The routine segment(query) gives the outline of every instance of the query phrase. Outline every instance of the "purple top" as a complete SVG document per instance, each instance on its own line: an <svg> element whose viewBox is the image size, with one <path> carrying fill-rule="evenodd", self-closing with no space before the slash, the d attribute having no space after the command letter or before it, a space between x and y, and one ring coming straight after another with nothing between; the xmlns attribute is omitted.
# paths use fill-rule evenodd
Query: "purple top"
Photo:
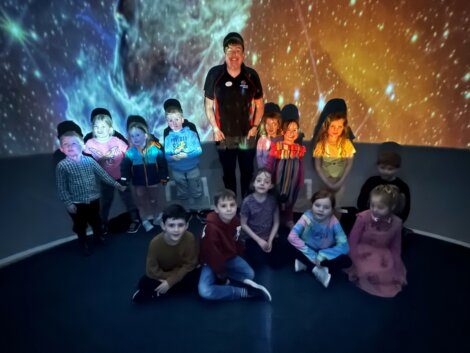
<svg viewBox="0 0 470 353"><path fill-rule="evenodd" d="M253 194L249 194L242 202L240 213L240 217L247 217L247 224L251 230L264 240L268 240L273 226L274 216L278 206L276 200L272 195L268 194L266 200L260 203L255 198ZM242 230L242 234L245 239L250 236Z"/></svg>

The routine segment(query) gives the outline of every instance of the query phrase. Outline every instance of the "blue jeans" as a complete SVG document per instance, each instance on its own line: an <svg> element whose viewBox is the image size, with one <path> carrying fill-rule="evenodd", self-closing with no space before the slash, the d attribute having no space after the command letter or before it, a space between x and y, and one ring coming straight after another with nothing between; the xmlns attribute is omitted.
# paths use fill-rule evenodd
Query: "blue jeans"
<svg viewBox="0 0 470 353"><path fill-rule="evenodd" d="M219 285L215 284L216 280L216 275L207 263L202 266L198 287L199 295L205 299L212 300L233 300L242 298L245 292L245 288L228 285ZM244 279L254 279L254 271L250 266L242 257L237 256L225 262L227 277L238 282L243 282Z"/></svg>

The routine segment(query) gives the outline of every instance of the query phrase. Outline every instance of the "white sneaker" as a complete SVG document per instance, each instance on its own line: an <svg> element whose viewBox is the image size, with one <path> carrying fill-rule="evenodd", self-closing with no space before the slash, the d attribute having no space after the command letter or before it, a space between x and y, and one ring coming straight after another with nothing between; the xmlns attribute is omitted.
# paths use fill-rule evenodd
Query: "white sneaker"
<svg viewBox="0 0 470 353"><path fill-rule="evenodd" d="M271 302L272 300L271 294L269 292L265 287L249 279L245 279L244 278L243 283L247 285L247 294L249 298L261 298Z"/></svg>
<svg viewBox="0 0 470 353"><path fill-rule="evenodd" d="M331 279L331 275L329 272L327 267L317 266L315 266L312 271L312 272L317 280L326 288L327 288L329 284Z"/></svg>
<svg viewBox="0 0 470 353"><path fill-rule="evenodd" d="M147 232L148 232L154 228L153 224L148 220L144 220L142 223L143 226L146 231Z"/></svg>
<svg viewBox="0 0 470 353"><path fill-rule="evenodd" d="M297 259L295 259L294 268L295 268L295 272L305 271L307 268L307 266Z"/></svg>

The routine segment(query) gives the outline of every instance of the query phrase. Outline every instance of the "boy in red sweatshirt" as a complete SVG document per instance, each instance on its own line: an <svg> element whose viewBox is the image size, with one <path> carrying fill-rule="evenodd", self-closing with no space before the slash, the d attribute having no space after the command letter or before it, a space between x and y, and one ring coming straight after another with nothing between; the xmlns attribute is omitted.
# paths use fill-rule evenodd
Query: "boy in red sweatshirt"
<svg viewBox="0 0 470 353"><path fill-rule="evenodd" d="M239 219L236 215L237 207L235 193L227 189L214 196L215 211L208 214L201 240L200 258L202 266L198 289L199 293L204 299L215 300L231 300L256 297L271 301L271 295L267 289L253 281L254 271L246 261L240 256L243 250L243 244L238 240L241 228ZM215 282L228 280L240 282L243 286L221 285Z"/></svg>

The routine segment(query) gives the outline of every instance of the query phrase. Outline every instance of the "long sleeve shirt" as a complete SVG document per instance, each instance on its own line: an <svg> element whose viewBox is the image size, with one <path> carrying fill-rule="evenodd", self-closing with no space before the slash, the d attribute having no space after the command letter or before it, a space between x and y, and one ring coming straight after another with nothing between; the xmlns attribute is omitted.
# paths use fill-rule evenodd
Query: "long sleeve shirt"
<svg viewBox="0 0 470 353"><path fill-rule="evenodd" d="M80 161L75 161L69 158L66 158L59 162L56 168L56 184L60 200L67 206L76 203L83 203L88 204L92 201L100 198L100 188L98 179L112 186L117 187L121 185L105 172L93 158L86 156L81 156Z"/></svg>
<svg viewBox="0 0 470 353"><path fill-rule="evenodd" d="M197 134L188 127L184 127L179 131L170 131L164 140L165 154L169 168L176 171L185 172L194 169L199 163L199 157L202 153L201 145ZM175 160L170 158L181 153L186 153L186 158Z"/></svg>
<svg viewBox="0 0 470 353"><path fill-rule="evenodd" d="M128 147L126 143L113 135L106 143L99 142L96 138L92 138L87 141L85 147L85 153L90 154L100 165L103 169L115 179L117 180L121 178L120 166Z"/></svg>
<svg viewBox="0 0 470 353"><path fill-rule="evenodd" d="M146 275L151 278L159 280L166 280L170 287L182 280L186 274L193 270L196 266L198 261L198 250L195 238L193 234L186 231L182 236L179 242L175 245L169 245L164 238L164 233L161 233L152 239L149 245L146 263Z"/></svg>
<svg viewBox="0 0 470 353"><path fill-rule="evenodd" d="M312 210L307 210L301 217L288 235L288 241L296 248L300 251L311 261L316 260L320 261L327 260L331 260L343 254L348 254L349 248L346 236L339 222L335 216L332 216L327 224L321 224L314 220Z"/></svg>

